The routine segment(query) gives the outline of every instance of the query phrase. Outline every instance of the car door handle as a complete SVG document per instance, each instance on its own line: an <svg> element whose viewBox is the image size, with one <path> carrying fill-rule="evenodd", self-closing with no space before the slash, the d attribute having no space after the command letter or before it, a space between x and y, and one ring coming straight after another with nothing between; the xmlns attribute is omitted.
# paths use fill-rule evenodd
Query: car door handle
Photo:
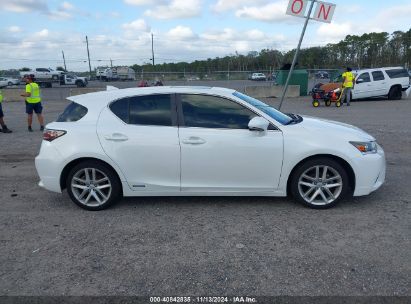
<svg viewBox="0 0 411 304"><path fill-rule="evenodd" d="M189 137L188 139L184 139L181 141L185 144L198 145L206 143L207 142L203 139L198 137Z"/></svg>
<svg viewBox="0 0 411 304"><path fill-rule="evenodd" d="M128 139L129 138L125 135L120 133L114 133L110 135L106 135L104 138L109 141L119 142L123 141L127 141Z"/></svg>

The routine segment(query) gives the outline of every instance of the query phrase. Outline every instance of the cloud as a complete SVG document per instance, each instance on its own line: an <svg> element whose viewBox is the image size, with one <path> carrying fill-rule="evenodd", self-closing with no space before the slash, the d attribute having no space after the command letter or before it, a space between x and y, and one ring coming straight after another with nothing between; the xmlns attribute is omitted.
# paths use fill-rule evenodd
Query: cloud
<svg viewBox="0 0 411 304"><path fill-rule="evenodd" d="M49 11L47 3L45 0L0 0L0 7L5 10L18 13L23 13L35 11L46 13Z"/></svg>
<svg viewBox="0 0 411 304"><path fill-rule="evenodd" d="M226 11L239 9L240 8L246 6L250 4L250 0L218 0L216 4L212 6L212 10L219 13ZM262 5L266 4L270 1L268 0L254 0L253 3L255 5Z"/></svg>
<svg viewBox="0 0 411 304"><path fill-rule="evenodd" d="M153 18L160 19L170 19L189 18L197 16L201 14L202 5L202 0L189 0L191 1L183 0L171 0L168 4L164 5L159 5L151 9L145 11L145 15Z"/></svg>
<svg viewBox="0 0 411 304"><path fill-rule="evenodd" d="M144 19L138 19L128 23L126 23L122 25L122 28L127 31L140 32L150 32L150 26L146 23Z"/></svg>
<svg viewBox="0 0 411 304"><path fill-rule="evenodd" d="M167 36L171 39L176 40L190 40L198 37L195 35L191 28L182 26L178 26L172 29L167 32Z"/></svg>
<svg viewBox="0 0 411 304"><path fill-rule="evenodd" d="M240 18L244 18L267 22L277 22L286 20L290 18L288 15L286 15L287 2L283 1L272 3L262 6L244 7L240 9L235 12L236 17Z"/></svg>
<svg viewBox="0 0 411 304"><path fill-rule="evenodd" d="M22 31L22 29L18 26L10 26L8 29L9 32L13 33L17 33Z"/></svg>
<svg viewBox="0 0 411 304"><path fill-rule="evenodd" d="M131 5L139 6L144 5L148 5L153 3L153 1L151 0L124 0L124 3Z"/></svg>
<svg viewBox="0 0 411 304"><path fill-rule="evenodd" d="M34 33L33 36L37 38L46 38L48 37L50 33L48 29L44 29L40 31Z"/></svg>

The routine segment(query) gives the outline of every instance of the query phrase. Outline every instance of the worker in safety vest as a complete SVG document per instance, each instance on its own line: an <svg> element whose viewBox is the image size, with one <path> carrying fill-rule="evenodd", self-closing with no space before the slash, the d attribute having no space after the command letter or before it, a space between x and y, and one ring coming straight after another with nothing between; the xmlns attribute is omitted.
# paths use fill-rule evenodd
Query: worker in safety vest
<svg viewBox="0 0 411 304"><path fill-rule="evenodd" d="M2 92L0 89L0 123L1 127L0 132L6 133L10 133L13 132L9 129L7 127L5 124L3 119L4 115L2 108L2 104L3 98Z"/></svg>
<svg viewBox="0 0 411 304"><path fill-rule="evenodd" d="M37 115L40 126L40 130L43 131L44 129L44 119L42 113L43 108L41 102L41 98L39 85L34 82L34 75L25 75L24 79L26 83L25 93L20 95L26 98L26 112L28 115L27 123L28 121L28 131L33 133L32 126L32 122L33 110Z"/></svg>
<svg viewBox="0 0 411 304"><path fill-rule="evenodd" d="M344 101L344 97L346 100L347 106L350 106L351 93L353 86L355 77L353 73L352 74L352 69L349 67L347 67L346 70L347 71L342 74L343 83L342 81L342 93L343 95L341 99L343 103Z"/></svg>

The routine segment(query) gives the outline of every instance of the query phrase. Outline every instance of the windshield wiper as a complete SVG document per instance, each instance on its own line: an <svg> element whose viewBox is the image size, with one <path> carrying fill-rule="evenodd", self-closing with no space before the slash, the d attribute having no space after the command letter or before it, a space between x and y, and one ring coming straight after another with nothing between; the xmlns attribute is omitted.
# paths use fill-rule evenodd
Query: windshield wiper
<svg viewBox="0 0 411 304"><path fill-rule="evenodd" d="M286 124L286 125L299 123L300 122L302 121L302 117L296 114L290 113L284 113L292 119L287 123Z"/></svg>

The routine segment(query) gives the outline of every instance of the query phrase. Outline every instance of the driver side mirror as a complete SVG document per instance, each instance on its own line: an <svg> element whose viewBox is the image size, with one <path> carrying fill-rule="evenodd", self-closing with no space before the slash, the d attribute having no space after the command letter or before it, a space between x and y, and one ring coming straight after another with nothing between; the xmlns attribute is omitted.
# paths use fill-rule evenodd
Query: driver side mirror
<svg viewBox="0 0 411 304"><path fill-rule="evenodd" d="M248 125L249 130L251 131L255 131L264 132L268 130L269 122L265 119L261 117L255 117L251 119Z"/></svg>

